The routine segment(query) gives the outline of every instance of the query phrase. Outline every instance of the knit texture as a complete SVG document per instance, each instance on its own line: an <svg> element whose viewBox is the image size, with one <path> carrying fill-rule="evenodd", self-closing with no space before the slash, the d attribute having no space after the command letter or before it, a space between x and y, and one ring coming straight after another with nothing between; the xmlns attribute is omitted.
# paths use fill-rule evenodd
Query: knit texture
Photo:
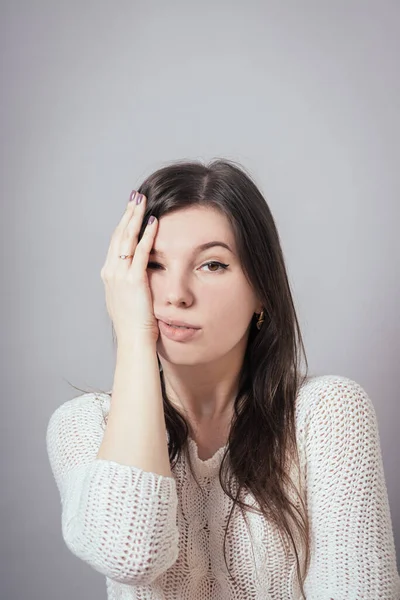
<svg viewBox="0 0 400 600"><path fill-rule="evenodd" d="M194 482L183 453L173 472L172 478L96 457L105 429L104 418L110 409L110 398L105 394L87 393L62 403L51 415L46 432L47 453L61 499L61 526L63 538L70 551L105 576L108 600L299 600L301 596L297 583L295 555L285 553L288 544L274 525L257 513L247 512L248 528L240 512L235 510L229 525L225 548L228 565L237 583L228 575L223 554L224 531L232 503L220 486L218 472L226 446L205 461L199 459L196 443L190 437L188 444L196 474L205 493L205 499ZM393 532L382 460L376 413L370 398L358 383L342 376L327 375L309 378L299 390L296 405L296 430L301 468L298 477L302 487L311 527L311 563L305 583L306 600L400 600L400 578L397 571ZM252 504L248 494L244 502Z"/></svg>

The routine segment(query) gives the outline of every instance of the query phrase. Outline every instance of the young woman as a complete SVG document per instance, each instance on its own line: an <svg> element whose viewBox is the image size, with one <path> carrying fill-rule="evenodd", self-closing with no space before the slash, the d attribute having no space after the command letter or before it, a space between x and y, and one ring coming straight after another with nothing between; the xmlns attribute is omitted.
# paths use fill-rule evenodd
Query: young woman
<svg viewBox="0 0 400 600"><path fill-rule="evenodd" d="M262 194L245 170L231 161L217 160L206 166L196 162L180 162L158 169L134 192L113 234L101 276L105 286L106 302L117 344L116 361L112 391L79 395L58 407L49 420L46 440L51 467L61 496L63 538L71 551L106 577L108 599L259 600L400 599L400 587L375 409L365 390L356 382L343 376L309 376L301 371L301 351L307 361L275 222Z"/></svg>

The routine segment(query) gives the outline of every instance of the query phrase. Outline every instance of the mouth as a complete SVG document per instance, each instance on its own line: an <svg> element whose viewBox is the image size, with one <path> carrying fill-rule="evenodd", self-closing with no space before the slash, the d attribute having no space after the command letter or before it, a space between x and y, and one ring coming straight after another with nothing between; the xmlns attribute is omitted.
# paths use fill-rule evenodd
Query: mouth
<svg viewBox="0 0 400 600"><path fill-rule="evenodd" d="M198 330L201 328L187 325L170 323L159 319L158 322L168 326L174 329L193 330Z"/></svg>
<svg viewBox="0 0 400 600"><path fill-rule="evenodd" d="M192 328L185 326L170 325L161 320L158 321L160 331L168 338L173 341L187 341L191 339L199 333L200 329L198 328Z"/></svg>
<svg viewBox="0 0 400 600"><path fill-rule="evenodd" d="M190 327L179 325L173 325L163 321L160 321L165 325L166 325L172 329L185 330L196 330L199 328Z"/></svg>

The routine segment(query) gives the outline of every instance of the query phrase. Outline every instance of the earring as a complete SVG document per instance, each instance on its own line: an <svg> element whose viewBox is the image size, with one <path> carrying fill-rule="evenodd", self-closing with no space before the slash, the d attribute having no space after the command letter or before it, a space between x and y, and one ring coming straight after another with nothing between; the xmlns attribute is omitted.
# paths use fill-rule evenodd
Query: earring
<svg viewBox="0 0 400 600"><path fill-rule="evenodd" d="M263 309L260 314L257 323L256 323L258 330L260 330L263 322L264 322L264 309Z"/></svg>

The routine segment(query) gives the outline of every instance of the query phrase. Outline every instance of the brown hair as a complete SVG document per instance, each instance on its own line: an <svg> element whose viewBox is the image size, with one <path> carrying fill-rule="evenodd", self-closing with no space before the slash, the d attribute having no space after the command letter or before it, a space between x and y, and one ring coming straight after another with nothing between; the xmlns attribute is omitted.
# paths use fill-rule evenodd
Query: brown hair
<svg viewBox="0 0 400 600"><path fill-rule="evenodd" d="M239 387L234 406L234 417L219 473L220 486L233 502L224 537L224 556L226 565L225 545L227 529L234 509L238 506L246 521L245 511L254 509L241 500L242 492L248 492L256 500L257 512L275 524L294 550L299 584L304 597L304 583L310 560L309 525L301 487L297 487L289 472L295 465L300 473L300 464L296 441L295 420L296 400L300 387L307 378L308 363L290 288L279 236L272 214L263 196L249 174L243 167L230 160L216 159L205 165L195 161L178 161L163 167L151 174L137 190L147 197L147 205L139 237L140 241L150 213L159 219L164 215L194 205L216 208L228 218L234 234L239 258L243 270L264 308L264 323L259 331L256 326L257 315L252 322L239 381ZM169 453L172 470L184 450L195 480L200 487L193 471L188 446L189 426L182 414L176 410L166 394L164 378L161 370L160 375L166 426L169 437ZM301 351L305 360L306 374L300 375ZM299 549L304 554L304 565L300 566Z"/></svg>

